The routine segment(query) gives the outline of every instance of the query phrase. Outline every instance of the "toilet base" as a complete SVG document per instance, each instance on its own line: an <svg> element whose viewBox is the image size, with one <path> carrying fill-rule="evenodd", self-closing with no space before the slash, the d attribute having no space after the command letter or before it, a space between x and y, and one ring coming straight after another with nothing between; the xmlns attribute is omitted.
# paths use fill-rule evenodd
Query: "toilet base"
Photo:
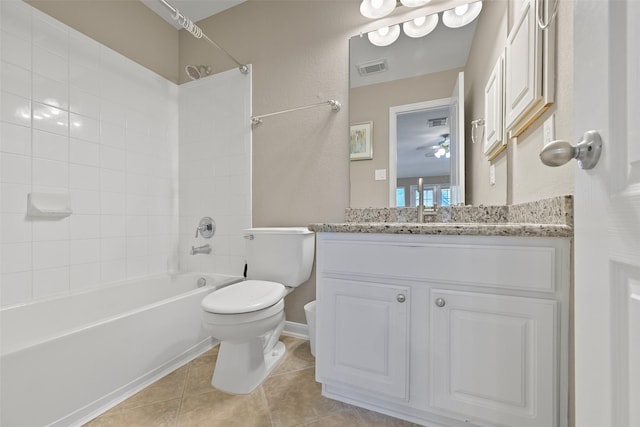
<svg viewBox="0 0 640 427"><path fill-rule="evenodd" d="M225 341L221 343L211 383L213 387L230 394L249 394L258 387L281 361L286 351L284 344L279 341L269 350L265 352L262 339L258 337L247 342L236 343Z"/></svg>

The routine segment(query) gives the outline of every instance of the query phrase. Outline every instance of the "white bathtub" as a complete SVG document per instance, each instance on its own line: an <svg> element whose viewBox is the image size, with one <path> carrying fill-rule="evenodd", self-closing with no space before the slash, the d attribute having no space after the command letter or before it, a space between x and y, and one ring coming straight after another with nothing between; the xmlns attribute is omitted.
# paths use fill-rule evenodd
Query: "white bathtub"
<svg viewBox="0 0 640 427"><path fill-rule="evenodd" d="M90 291L4 308L0 312L0 425L4 427L80 425L169 372L201 354L212 346L213 342L202 329L200 303L205 295L218 288L239 281L241 277L190 273L171 277L166 275L118 283ZM196 282L201 276L207 280L206 286L197 288Z"/></svg>

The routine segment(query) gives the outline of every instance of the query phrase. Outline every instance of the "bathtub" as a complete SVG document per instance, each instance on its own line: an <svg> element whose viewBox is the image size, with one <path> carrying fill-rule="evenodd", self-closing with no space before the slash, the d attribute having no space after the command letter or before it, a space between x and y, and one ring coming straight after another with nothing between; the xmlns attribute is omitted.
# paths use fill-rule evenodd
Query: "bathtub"
<svg viewBox="0 0 640 427"><path fill-rule="evenodd" d="M212 347L214 341L202 330L200 302L207 293L243 279L230 276L191 273L174 276L164 275L117 283L92 290L0 309L0 423L3 427L80 425ZM206 285L197 288L197 280L205 277Z"/></svg>

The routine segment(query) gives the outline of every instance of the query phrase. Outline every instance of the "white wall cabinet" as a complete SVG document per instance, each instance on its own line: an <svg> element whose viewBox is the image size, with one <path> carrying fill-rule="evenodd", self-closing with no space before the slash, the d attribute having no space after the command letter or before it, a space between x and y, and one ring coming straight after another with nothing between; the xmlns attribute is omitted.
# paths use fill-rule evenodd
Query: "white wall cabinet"
<svg viewBox="0 0 640 427"><path fill-rule="evenodd" d="M548 0L522 0L518 5L514 23L507 38L505 60L505 125L510 137L516 137L520 134L554 102L554 76L555 62L554 58L555 28L552 24L546 31L539 28L536 15L547 16Z"/></svg>
<svg viewBox="0 0 640 427"><path fill-rule="evenodd" d="M455 427L470 426L567 427L568 374L567 365L568 342L569 239L557 238L319 233L317 243L317 316L316 379L322 383L325 396L425 425Z"/></svg>

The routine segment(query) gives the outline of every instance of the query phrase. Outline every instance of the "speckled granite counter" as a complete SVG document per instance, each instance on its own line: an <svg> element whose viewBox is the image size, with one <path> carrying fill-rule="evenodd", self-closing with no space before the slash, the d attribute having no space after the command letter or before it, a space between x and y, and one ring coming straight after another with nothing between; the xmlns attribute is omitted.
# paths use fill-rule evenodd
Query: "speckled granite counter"
<svg viewBox="0 0 640 427"><path fill-rule="evenodd" d="M368 233L447 235L519 236L524 237L573 237L573 200L571 196L562 196L555 198L517 205L505 206L472 206L439 208L435 215L425 215L425 223L416 223L416 208L384 208L348 209L346 213L347 223L310 224L309 229L315 232Z"/></svg>

